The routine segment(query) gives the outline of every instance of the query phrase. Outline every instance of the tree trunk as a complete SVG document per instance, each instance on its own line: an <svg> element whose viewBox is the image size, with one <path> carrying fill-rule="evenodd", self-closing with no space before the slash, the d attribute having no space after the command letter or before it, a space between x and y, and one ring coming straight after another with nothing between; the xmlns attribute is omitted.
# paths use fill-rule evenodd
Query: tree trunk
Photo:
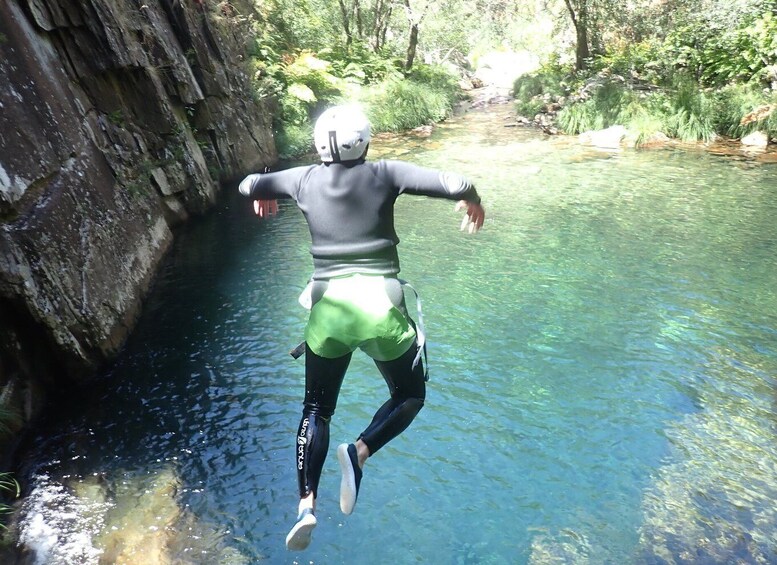
<svg viewBox="0 0 777 565"><path fill-rule="evenodd" d="M358 40L362 40L364 36L363 31L363 19L361 7L359 0L355 0L354 3L353 13L356 20L357 36Z"/></svg>
<svg viewBox="0 0 777 565"><path fill-rule="evenodd" d="M410 0L404 0L404 2L406 13L410 26L409 42L406 54L405 69L409 71L412 67L416 54L418 42L419 30L419 25L424 16L418 17L413 11L410 4Z"/></svg>
<svg viewBox="0 0 777 565"><path fill-rule="evenodd" d="M417 23L411 24L409 42L406 57L405 67L406 71L411 69L415 59L417 46L418 42L418 37L419 27Z"/></svg>
<svg viewBox="0 0 777 565"><path fill-rule="evenodd" d="M576 66L577 70L583 70L587 68L590 55L587 26L585 25L579 25L576 29Z"/></svg>
<svg viewBox="0 0 777 565"><path fill-rule="evenodd" d="M375 11L375 17L373 31L373 50L377 53L385 44L388 25L390 21L393 8L391 4L386 5L382 0L378 0Z"/></svg>
<svg viewBox="0 0 777 565"><path fill-rule="evenodd" d="M341 12L343 23L343 27L345 32L346 38L346 46L350 46L352 43L352 35L350 29L350 20L347 7L346 6L344 0L338 0Z"/></svg>
<svg viewBox="0 0 777 565"><path fill-rule="evenodd" d="M587 67L590 56L589 40L588 35L588 0L579 0L579 11L575 10L572 0L564 0L570 14L576 33L576 70L583 70Z"/></svg>

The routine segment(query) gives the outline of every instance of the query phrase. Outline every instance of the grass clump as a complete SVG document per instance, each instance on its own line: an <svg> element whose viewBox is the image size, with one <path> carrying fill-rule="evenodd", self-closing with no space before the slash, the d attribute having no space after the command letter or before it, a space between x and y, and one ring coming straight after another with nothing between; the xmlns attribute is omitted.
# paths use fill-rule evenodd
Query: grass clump
<svg viewBox="0 0 777 565"><path fill-rule="evenodd" d="M714 101L715 106L714 117L716 130L725 135L736 138L744 137L756 131L763 131L771 138L777 138L777 91L767 95L762 89L755 88L751 85L731 85L717 91Z"/></svg>
<svg viewBox="0 0 777 565"><path fill-rule="evenodd" d="M12 408L8 406L4 399L0 399L0 436L6 436L11 434L22 425L22 419L18 412ZM0 495L4 501L10 498L14 499L20 497L20 485L10 472L0 472ZM0 501L0 518L13 512L12 506ZM0 529L7 530L6 525L0 522Z"/></svg>
<svg viewBox="0 0 777 565"><path fill-rule="evenodd" d="M457 98L458 87L442 84L437 86L410 78L405 80L389 80L368 89L362 94L361 101L370 120L374 132L402 131L445 119L450 113Z"/></svg>
<svg viewBox="0 0 777 565"><path fill-rule="evenodd" d="M564 107L557 116L557 122L560 128L564 131L571 134L577 134L585 131L602 129L609 126L604 120L604 116L598 113L596 104L594 100L589 100Z"/></svg>
<svg viewBox="0 0 777 565"><path fill-rule="evenodd" d="M686 142L702 141L707 142L711 141L716 135L714 119L714 105L711 97L690 80L682 77L677 81L675 89L670 92L664 118L667 134Z"/></svg>

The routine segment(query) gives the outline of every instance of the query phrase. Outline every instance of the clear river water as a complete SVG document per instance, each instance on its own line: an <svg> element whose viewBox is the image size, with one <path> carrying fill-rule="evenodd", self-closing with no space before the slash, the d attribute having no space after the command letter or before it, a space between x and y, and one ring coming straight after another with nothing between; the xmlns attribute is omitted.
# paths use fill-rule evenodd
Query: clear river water
<svg viewBox="0 0 777 565"><path fill-rule="evenodd" d="M473 236L459 232L460 215L451 202L403 196L395 209L404 277L420 291L429 341L430 380L426 405L410 429L368 462L355 513L344 517L338 507L339 472L333 448L355 438L387 395L381 377L363 353L354 356L332 424L331 454L324 468L313 545L303 553L287 552L283 541L297 514L294 438L301 408L303 365L287 353L300 341L307 313L296 301L311 271L308 231L297 208L282 202L279 217L260 222L232 187L215 211L181 230L135 331L118 360L90 388L67 396L27 443L22 479L27 487L18 529L32 563L351 564L662 563L777 563L777 166L693 149L599 151L570 140L507 125L509 105L465 114L437 127L431 135L411 134L374 140L371 157L399 158L464 173L478 185L488 214L483 231Z"/></svg>

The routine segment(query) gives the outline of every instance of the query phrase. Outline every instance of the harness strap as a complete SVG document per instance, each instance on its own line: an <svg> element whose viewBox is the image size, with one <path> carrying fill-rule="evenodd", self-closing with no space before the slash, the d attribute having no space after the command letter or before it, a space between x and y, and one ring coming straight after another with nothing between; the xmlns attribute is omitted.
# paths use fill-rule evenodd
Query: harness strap
<svg viewBox="0 0 777 565"><path fill-rule="evenodd" d="M398 279L401 285L410 289L414 292L417 310L417 321L415 325L417 340L418 350L413 362L412 368L414 369L418 364L423 353L424 361L424 378L427 383L429 379L428 358L426 344L426 335L423 322L423 316L421 299L416 289L409 283L406 280Z"/></svg>

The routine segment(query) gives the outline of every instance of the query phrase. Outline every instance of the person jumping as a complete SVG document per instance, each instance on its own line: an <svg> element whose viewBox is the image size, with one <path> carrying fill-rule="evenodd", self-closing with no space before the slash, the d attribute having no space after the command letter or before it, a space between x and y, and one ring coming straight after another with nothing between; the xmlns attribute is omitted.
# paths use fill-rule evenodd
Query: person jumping
<svg viewBox="0 0 777 565"><path fill-rule="evenodd" d="M371 138L370 123L362 111L356 106L336 106L325 111L316 122L313 139L322 163L275 172L250 174L239 185L240 193L254 200L256 214L263 218L278 211L275 199L293 199L306 219L311 236L314 273L306 291L311 309L300 350L305 354L305 389L303 410L295 442L295 458L300 498L297 520L285 540L288 550L307 549L316 524L315 507L320 477L329 446L329 426L352 354L359 348L372 358L388 387L390 397L376 412L371 422L354 442L338 445L337 455L341 470L340 509L345 514L351 514L357 501L365 461L408 427L425 403L426 375L421 355L424 345L421 325L413 321L406 310L397 246L399 242L394 225L394 204L402 193L458 201L457 209L467 209L461 228L472 234L481 228L486 214L474 185L459 174L429 169L405 162L384 160L369 163L366 158Z"/></svg>

